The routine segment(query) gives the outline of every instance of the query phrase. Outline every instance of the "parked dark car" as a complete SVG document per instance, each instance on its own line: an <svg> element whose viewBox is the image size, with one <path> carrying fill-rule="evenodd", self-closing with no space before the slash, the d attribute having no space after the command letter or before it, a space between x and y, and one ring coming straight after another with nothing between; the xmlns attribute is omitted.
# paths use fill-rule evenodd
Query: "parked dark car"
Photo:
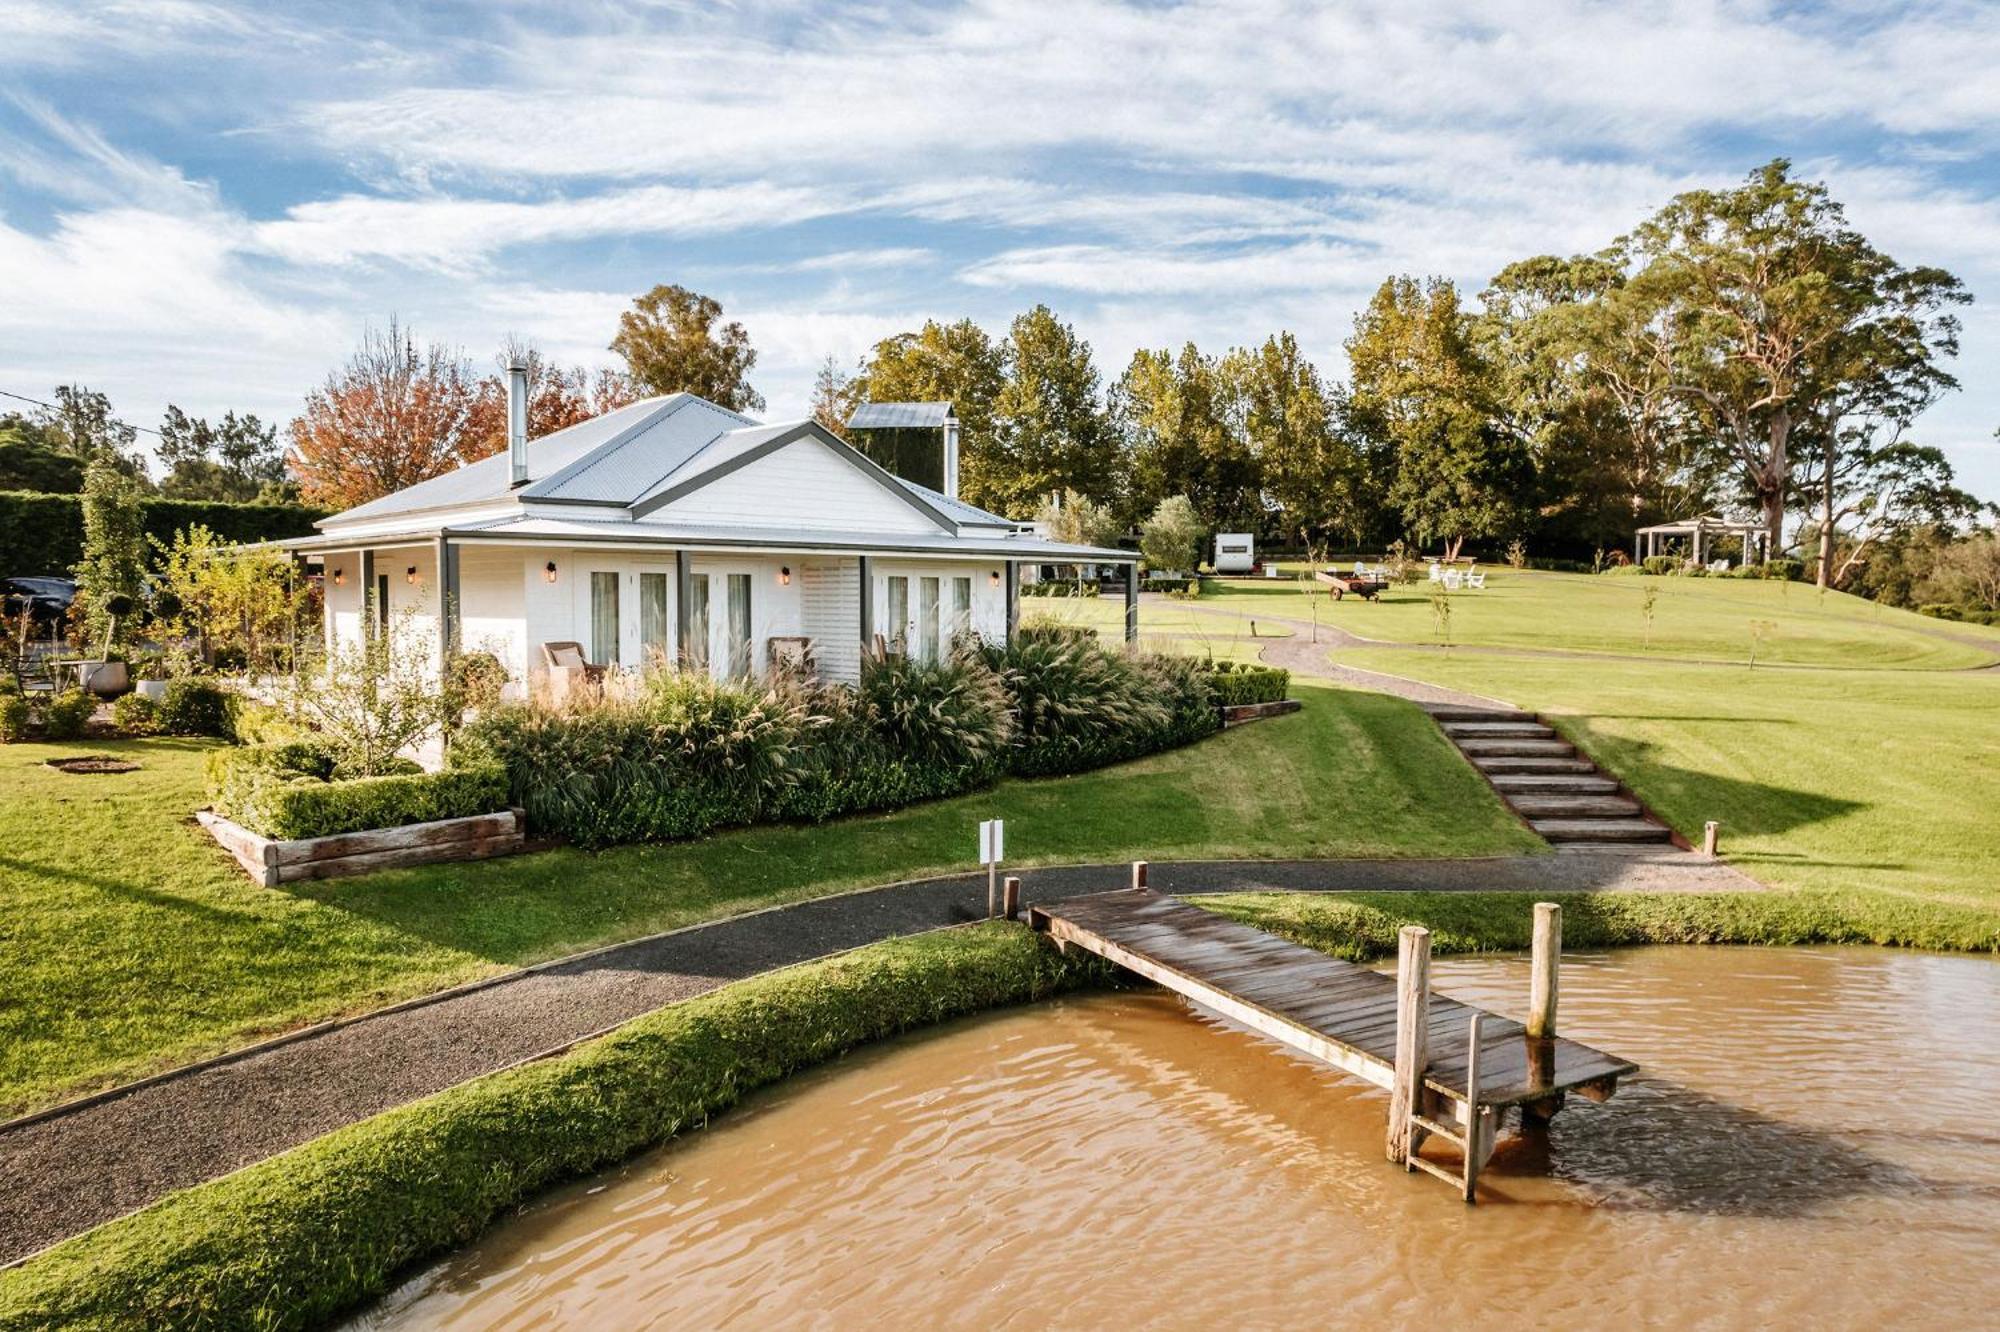
<svg viewBox="0 0 2000 1332"><path fill-rule="evenodd" d="M0 581L0 597L4 598L5 612L11 616L27 610L36 624L53 627L61 623L76 595L77 585L74 580L57 577L12 577Z"/></svg>

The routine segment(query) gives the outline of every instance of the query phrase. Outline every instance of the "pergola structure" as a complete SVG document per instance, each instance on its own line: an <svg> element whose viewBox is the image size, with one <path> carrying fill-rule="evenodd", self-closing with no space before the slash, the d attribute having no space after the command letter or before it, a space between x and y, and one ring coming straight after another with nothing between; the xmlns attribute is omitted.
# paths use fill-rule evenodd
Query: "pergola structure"
<svg viewBox="0 0 2000 1332"><path fill-rule="evenodd" d="M1746 562L1754 541L1759 552L1759 563L1770 558L1768 529L1760 522L1752 520L1733 520L1711 515L1698 515L1693 518L1641 527L1635 532L1635 558L1639 560L1666 553L1662 548L1665 542L1678 538L1690 541L1690 558L1697 564L1706 563L1705 555L1716 539L1733 536L1742 539Z"/></svg>

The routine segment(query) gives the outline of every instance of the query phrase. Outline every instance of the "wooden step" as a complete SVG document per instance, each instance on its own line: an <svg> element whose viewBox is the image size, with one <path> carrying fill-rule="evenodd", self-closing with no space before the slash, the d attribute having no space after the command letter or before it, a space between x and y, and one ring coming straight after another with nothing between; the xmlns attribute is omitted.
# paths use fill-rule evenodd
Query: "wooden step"
<svg viewBox="0 0 2000 1332"><path fill-rule="evenodd" d="M1529 818L1530 828L1549 842L1597 842L1614 843L1664 842L1671 839L1668 830L1643 818Z"/></svg>
<svg viewBox="0 0 2000 1332"><path fill-rule="evenodd" d="M1590 775L1597 771L1589 759L1573 756L1529 756L1487 755L1482 756L1470 756L1476 767L1489 776L1540 774Z"/></svg>
<svg viewBox="0 0 2000 1332"><path fill-rule="evenodd" d="M1508 793L1508 803L1520 814L1531 819L1554 818L1625 818L1639 815L1642 809L1636 800L1618 795L1516 794Z"/></svg>
<svg viewBox="0 0 2000 1332"><path fill-rule="evenodd" d="M1548 738L1555 734L1551 727L1532 721L1489 721L1467 722L1452 721L1444 724L1443 728L1447 734L1455 739L1466 739L1512 737L1527 737Z"/></svg>
<svg viewBox="0 0 2000 1332"><path fill-rule="evenodd" d="M1523 795L1563 794L1574 795L1612 794L1618 790L1618 783L1613 779L1593 774L1579 774L1528 772L1524 773L1490 773L1491 784L1511 800L1517 792Z"/></svg>
<svg viewBox="0 0 2000 1332"><path fill-rule="evenodd" d="M1509 738L1469 739L1457 742L1460 749L1470 757L1567 757L1573 754L1573 747L1567 742L1555 739Z"/></svg>
<svg viewBox="0 0 2000 1332"><path fill-rule="evenodd" d="M1498 708L1483 708L1454 705L1435 705L1426 710L1441 724L1459 722L1505 722L1534 721L1534 715L1516 709Z"/></svg>

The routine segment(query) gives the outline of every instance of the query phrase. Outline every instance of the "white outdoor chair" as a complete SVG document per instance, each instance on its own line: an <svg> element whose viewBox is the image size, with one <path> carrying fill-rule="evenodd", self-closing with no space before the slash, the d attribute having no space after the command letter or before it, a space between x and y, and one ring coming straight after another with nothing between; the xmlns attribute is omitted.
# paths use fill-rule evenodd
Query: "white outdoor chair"
<svg viewBox="0 0 2000 1332"><path fill-rule="evenodd" d="M1475 569L1467 572L1465 576L1466 585L1470 588L1476 590L1483 589L1486 579L1486 574L1478 571Z"/></svg>
<svg viewBox="0 0 2000 1332"><path fill-rule="evenodd" d="M1444 581L1445 574L1442 565L1434 561L1429 564L1429 581L1435 583Z"/></svg>
<svg viewBox="0 0 2000 1332"><path fill-rule="evenodd" d="M1443 571L1439 580L1447 591L1456 591L1460 589L1464 577L1457 569Z"/></svg>

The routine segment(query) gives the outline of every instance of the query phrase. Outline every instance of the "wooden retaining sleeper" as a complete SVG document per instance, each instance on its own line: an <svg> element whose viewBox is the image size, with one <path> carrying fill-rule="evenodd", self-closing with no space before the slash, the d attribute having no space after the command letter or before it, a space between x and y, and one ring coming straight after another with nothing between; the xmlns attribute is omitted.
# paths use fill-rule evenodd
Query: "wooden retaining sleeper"
<svg viewBox="0 0 2000 1332"><path fill-rule="evenodd" d="M481 859L517 853L524 848L525 813L517 807L503 811L401 826L294 840L271 840L209 810L198 811L197 819L258 883L269 888L284 883L348 876L391 868L451 861Z"/></svg>

